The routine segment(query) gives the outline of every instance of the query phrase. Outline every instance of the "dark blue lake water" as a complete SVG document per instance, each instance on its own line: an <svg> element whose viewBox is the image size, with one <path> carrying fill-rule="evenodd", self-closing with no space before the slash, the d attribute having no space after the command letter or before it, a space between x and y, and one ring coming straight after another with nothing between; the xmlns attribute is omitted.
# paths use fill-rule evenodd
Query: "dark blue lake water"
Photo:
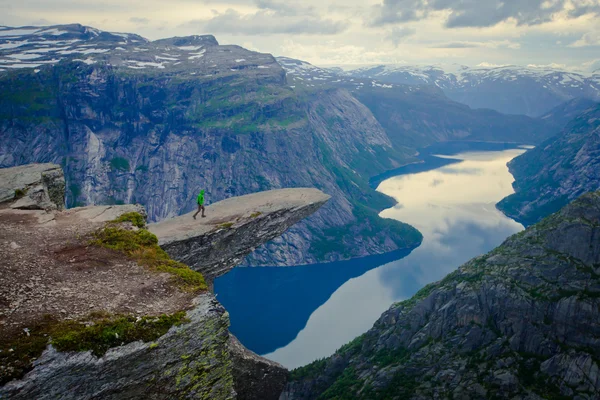
<svg viewBox="0 0 600 400"><path fill-rule="evenodd" d="M465 262L496 247L507 237L523 229L521 225L506 217L495 208L495 203L513 192L511 184L513 179L506 166L506 162L526 151L513 145L466 143L437 146L421 153L424 163L407 166L393 172L397 175L376 177L371 182L378 190L395 198L399 202L396 206L382 212L380 217L396 219L411 224L421 231L425 239L418 249L336 263L280 268L276 267L238 268L214 281L217 297L230 313L232 332L250 349L292 369L333 353L338 348L369 329L379 316L393 303L408 298L428 283L439 280Z"/></svg>

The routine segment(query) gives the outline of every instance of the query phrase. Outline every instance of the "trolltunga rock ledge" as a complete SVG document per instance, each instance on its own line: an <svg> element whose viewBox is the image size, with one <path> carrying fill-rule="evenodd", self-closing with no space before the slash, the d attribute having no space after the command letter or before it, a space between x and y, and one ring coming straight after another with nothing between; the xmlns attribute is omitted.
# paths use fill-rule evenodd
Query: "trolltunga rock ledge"
<svg viewBox="0 0 600 400"><path fill-rule="evenodd" d="M331 198L319 190L306 188L294 188L267 191L223 200L206 207L206 218L193 219L193 212L174 218L149 225L148 229L158 237L160 246L173 258L186 264L200 272L210 281L224 274L240 263L245 257L253 251L258 243L264 243L279 236L294 224L313 213Z"/></svg>

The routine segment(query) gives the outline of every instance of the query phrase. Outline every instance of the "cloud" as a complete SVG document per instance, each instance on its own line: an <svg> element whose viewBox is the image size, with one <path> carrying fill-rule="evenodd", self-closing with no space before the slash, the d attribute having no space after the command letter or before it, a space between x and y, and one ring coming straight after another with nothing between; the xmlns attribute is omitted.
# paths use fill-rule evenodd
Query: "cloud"
<svg viewBox="0 0 600 400"><path fill-rule="evenodd" d="M400 28L393 28L391 32L388 34L387 39L391 41L396 47L401 43L405 41L405 39L415 34L417 29L405 27Z"/></svg>
<svg viewBox="0 0 600 400"><path fill-rule="evenodd" d="M149 23L150 21L148 18L132 17L128 19L131 22L140 25L144 25Z"/></svg>
<svg viewBox="0 0 600 400"><path fill-rule="evenodd" d="M382 4L373 6L371 15L367 22L368 26L378 26L416 21L426 18L436 12L445 12L447 16L445 20L445 26L449 28L468 27L491 27L505 21L513 21L520 26L528 26L537 25L551 21L558 16L569 19L576 18L586 15L600 16L600 0L505 0L501 1L493 0L383 0Z"/></svg>
<svg viewBox="0 0 600 400"><path fill-rule="evenodd" d="M307 15L292 15L289 10L283 12L270 9L266 10L260 10L252 14L243 14L233 9L229 9L224 12L216 12L214 17L206 19L189 21L186 25L192 26L206 33L224 33L234 35L254 35L287 34L330 35L336 34L342 32L347 29L348 23L341 21L334 21L330 19L323 19L317 16Z"/></svg>
<svg viewBox="0 0 600 400"><path fill-rule="evenodd" d="M442 43L435 44L430 46L430 48L449 49L476 48L490 48L494 49L501 48L518 49L522 46L518 43L506 40L502 41L488 41L484 42L470 41L462 41Z"/></svg>
<svg viewBox="0 0 600 400"><path fill-rule="evenodd" d="M570 47L577 47L600 46L600 31L593 31L585 34L578 40L571 44Z"/></svg>

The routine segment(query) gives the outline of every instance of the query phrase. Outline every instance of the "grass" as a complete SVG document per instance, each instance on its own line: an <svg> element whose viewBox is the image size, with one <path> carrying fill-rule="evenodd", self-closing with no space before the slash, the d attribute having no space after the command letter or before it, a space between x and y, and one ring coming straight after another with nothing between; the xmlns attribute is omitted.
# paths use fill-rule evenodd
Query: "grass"
<svg viewBox="0 0 600 400"><path fill-rule="evenodd" d="M113 222L117 223L124 222L130 222L135 226L139 228L144 228L146 225L146 220L140 213L134 212L130 212L122 215L120 217L113 221Z"/></svg>
<svg viewBox="0 0 600 400"><path fill-rule="evenodd" d="M112 222L103 229L96 232L91 244L122 252L126 255L151 271L169 273L172 277L173 282L183 290L190 292L198 292L207 290L208 288L202 274L191 269L186 265L171 259L169 255L162 249L158 245L158 240L156 236L143 228L136 231L125 230ZM139 217L130 215L125 220L139 222Z"/></svg>
<svg viewBox="0 0 600 400"><path fill-rule="evenodd" d="M25 189L16 189L14 195L14 199L16 200L21 198L25 196L27 192L27 190Z"/></svg>
<svg viewBox="0 0 600 400"><path fill-rule="evenodd" d="M254 219L255 218L259 217L259 216L263 214L260 212L255 212L253 213L252 213L250 217Z"/></svg>
<svg viewBox="0 0 600 400"><path fill-rule="evenodd" d="M21 333L16 337L0 342L0 371L0 385L19 378L32 369L31 363L42 355L48 344L52 344L55 349L65 352L70 351L79 352L90 351L98 357L102 356L111 348L137 341L151 342L166 334L171 327L180 325L188 321L185 311L181 311L174 314L140 318L127 315L112 315L105 313L94 313L79 321L58 321L51 316L47 316L26 332Z"/></svg>
<svg viewBox="0 0 600 400"><path fill-rule="evenodd" d="M217 227L221 229L229 229L235 224L232 222L224 222L226 223L219 224Z"/></svg>

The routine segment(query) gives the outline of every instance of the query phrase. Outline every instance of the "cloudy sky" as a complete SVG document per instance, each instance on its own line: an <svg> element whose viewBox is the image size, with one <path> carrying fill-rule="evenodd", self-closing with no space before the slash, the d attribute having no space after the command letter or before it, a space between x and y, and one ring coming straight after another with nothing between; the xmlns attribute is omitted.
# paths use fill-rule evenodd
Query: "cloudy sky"
<svg viewBox="0 0 600 400"><path fill-rule="evenodd" d="M79 23L110 31L138 33L150 39L197 34L214 34L221 44L238 44L251 49L306 60L318 65L361 65L387 63L419 64L458 63L467 65L492 64L544 65L555 64L581 69L600 69L600 0L302 0L0 0L0 25L16 26Z"/></svg>

